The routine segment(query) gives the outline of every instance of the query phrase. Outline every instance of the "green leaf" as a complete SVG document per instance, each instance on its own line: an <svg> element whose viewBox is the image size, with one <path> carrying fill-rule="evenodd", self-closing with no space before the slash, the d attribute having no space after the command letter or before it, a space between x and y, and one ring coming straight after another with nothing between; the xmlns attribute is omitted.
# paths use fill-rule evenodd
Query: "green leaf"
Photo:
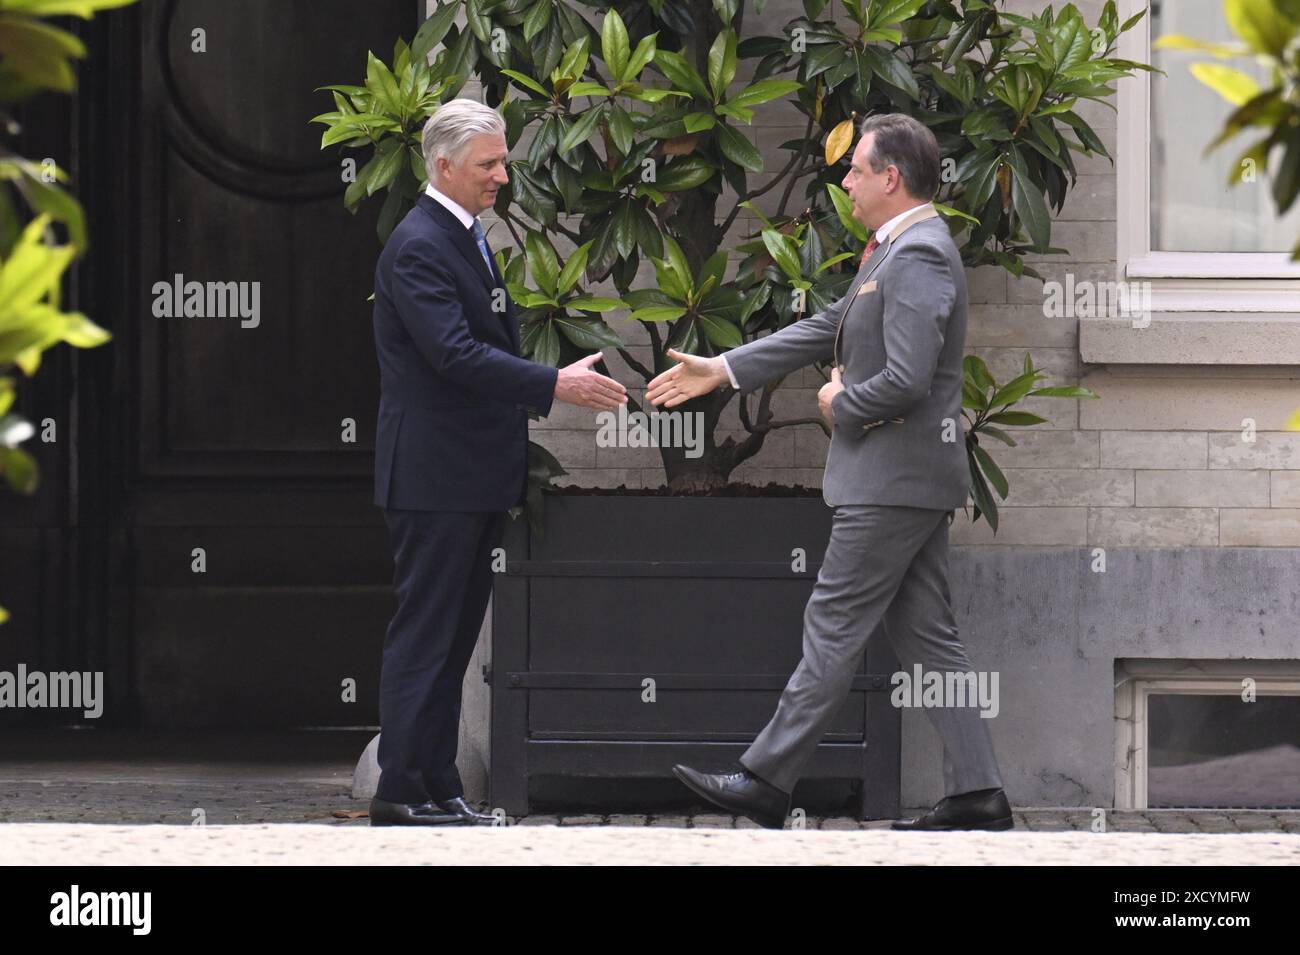
<svg viewBox="0 0 1300 955"><path fill-rule="evenodd" d="M1080 15L1076 11L1072 16L1068 16L1064 14L1052 30L1051 50L1056 70L1062 71L1088 60L1091 49L1092 37Z"/></svg>
<svg viewBox="0 0 1300 955"><path fill-rule="evenodd" d="M523 73L514 70L506 69L499 71L514 80L517 83L525 88L537 93L542 96L549 98L550 94L539 82ZM549 2L549 0L543 0L543 2Z"/></svg>
<svg viewBox="0 0 1300 955"><path fill-rule="evenodd" d="M700 325L707 339L714 345L720 348L730 348L739 347L743 342L740 330L732 323L716 316L706 313L702 313L698 316Z"/></svg>
<svg viewBox="0 0 1300 955"><path fill-rule="evenodd" d="M26 452L18 448L0 448L0 471L13 489L20 493L29 495L35 492L38 485L38 472L35 460ZM7 618L7 613L0 617L0 622Z"/></svg>
<svg viewBox="0 0 1300 955"><path fill-rule="evenodd" d="M403 163L407 161L406 151L392 138L384 142L392 145L385 155L376 155L374 162L375 168L367 179L366 186L367 197L372 195L380 189L389 186L396 177Z"/></svg>
<svg viewBox="0 0 1300 955"><path fill-rule="evenodd" d="M725 124L720 124L716 130L720 149L725 156L745 169L752 172L762 172L764 167L762 158L756 146L738 131Z"/></svg>
<svg viewBox="0 0 1300 955"><path fill-rule="evenodd" d="M733 29L729 28L718 34L711 47L708 56L708 80L715 100L720 100L735 76L736 68L736 35Z"/></svg>
<svg viewBox="0 0 1300 955"><path fill-rule="evenodd" d="M986 451L977 444L971 444L971 449L984 472L1001 498L1005 500L1009 490L1008 482L1003 473Z"/></svg>
<svg viewBox="0 0 1300 955"><path fill-rule="evenodd" d="M658 48L654 55L654 61L678 89L688 92L702 99L710 99L709 91L703 80L683 56L677 53Z"/></svg>
<svg viewBox="0 0 1300 955"><path fill-rule="evenodd" d="M618 150L625 155L631 152L635 134L635 130L630 116L623 108L615 103L611 103L609 107L609 115L608 126L611 139Z"/></svg>
<svg viewBox="0 0 1300 955"><path fill-rule="evenodd" d="M693 276L687 259L678 242L670 235L664 235L663 240L667 256L660 260L664 265L667 275L660 273L661 285L665 291L679 299L684 300L694 292ZM667 276L670 281L662 281ZM681 294L676 294L679 289Z"/></svg>
<svg viewBox="0 0 1300 955"><path fill-rule="evenodd" d="M628 316L631 320L651 322L660 322L673 321L686 314L687 308L678 306L652 306L632 311Z"/></svg>
<svg viewBox="0 0 1300 955"><path fill-rule="evenodd" d="M867 25L872 29L876 29L901 23L915 16L926 4L927 0L889 0L878 7L871 15ZM967 4L968 11L972 9L971 5Z"/></svg>
<svg viewBox="0 0 1300 955"><path fill-rule="evenodd" d="M1030 396L1069 398L1087 398L1096 399L1101 396L1087 388L1076 386L1054 386L1034 390L1030 392Z"/></svg>
<svg viewBox="0 0 1300 955"><path fill-rule="evenodd" d="M22 12L40 16L75 15L89 20L95 12L122 7L134 2L136 0L4 0L2 5L6 12Z"/></svg>
<svg viewBox="0 0 1300 955"><path fill-rule="evenodd" d="M661 192L679 192L694 188L708 181L715 173L715 168L697 156L680 157L660 170L655 185Z"/></svg>
<svg viewBox="0 0 1300 955"><path fill-rule="evenodd" d="M558 367L561 351L559 334L554 321L544 321L535 342L532 358L536 362L553 367Z"/></svg>
<svg viewBox="0 0 1300 955"><path fill-rule="evenodd" d="M994 423L1016 426L1028 426L1045 423L1049 420L1032 413L1020 411L1005 411L989 416L987 420Z"/></svg>
<svg viewBox="0 0 1300 955"><path fill-rule="evenodd" d="M625 78L624 74L629 61L630 51L629 37L624 22L616 9L611 7L606 14L601 27L601 44L602 56L609 68L612 76L619 82L623 82Z"/></svg>
<svg viewBox="0 0 1300 955"><path fill-rule="evenodd" d="M986 425L982 425L978 430L979 435L988 435L1011 447L1018 446L1009 434L998 428Z"/></svg>
<svg viewBox="0 0 1300 955"><path fill-rule="evenodd" d="M592 241L588 241L577 248L569 257L559 275L557 286L557 292L561 295L567 294L577 283L586 266Z"/></svg>
<svg viewBox="0 0 1300 955"><path fill-rule="evenodd" d="M864 243L868 241L868 229L853 216L853 201L842 188L833 184L827 184L826 188L841 223L852 236Z"/></svg>
<svg viewBox="0 0 1300 955"><path fill-rule="evenodd" d="M398 114L402 107L402 99L398 82L388 67L379 60L372 52L368 52L366 85L378 102L390 113Z"/></svg>
<svg viewBox="0 0 1300 955"><path fill-rule="evenodd" d="M919 87L915 76L910 68L901 58L882 52L874 47L867 47L862 52L864 59L869 65L873 73L891 85L906 92L911 99L916 100L920 97Z"/></svg>
<svg viewBox="0 0 1300 955"><path fill-rule="evenodd" d="M968 464L971 476L971 494L976 506L976 519L982 515L988 523L991 529L996 533L998 522L997 506L993 499L977 460L972 452L975 445L968 441Z"/></svg>
<svg viewBox="0 0 1300 955"><path fill-rule="evenodd" d="M657 33L645 36L639 42L637 48L633 52L625 69L626 82L635 82L645 67L653 58L655 54Z"/></svg>
<svg viewBox="0 0 1300 955"><path fill-rule="evenodd" d="M1026 396L1043 376L1035 372L1030 372L1019 376L997 390L989 400L990 407L999 407L1014 404Z"/></svg>
<svg viewBox="0 0 1300 955"><path fill-rule="evenodd" d="M591 296L584 296L571 299L565 303L566 307L573 308L581 311L604 312L616 310L623 307L623 303L617 299L607 297Z"/></svg>
<svg viewBox="0 0 1300 955"><path fill-rule="evenodd" d="M412 57L424 62L429 52L443 40L450 29L460 8L460 3L446 2L441 5L421 26L414 37L411 48Z"/></svg>
<svg viewBox="0 0 1300 955"><path fill-rule="evenodd" d="M550 23L552 17L553 9L551 0L538 0L529 9L524 19L523 26L523 33L525 41L529 43Z"/></svg>
<svg viewBox="0 0 1300 955"><path fill-rule="evenodd" d="M562 139L558 147L559 151L563 153L568 153L578 146L587 143L590 139L597 125L605 113L608 103L600 103L583 112Z"/></svg>
<svg viewBox="0 0 1300 955"><path fill-rule="evenodd" d="M1174 49L1206 53L1221 58L1231 58L1241 56L1248 52L1248 48L1241 44L1226 44L1206 42L1180 34L1167 34L1161 36L1152 43L1152 49Z"/></svg>
<svg viewBox="0 0 1300 955"><path fill-rule="evenodd" d="M529 231L525 241L528 266L535 282L550 297L556 296L559 271L558 258L548 239L541 232Z"/></svg>
<svg viewBox="0 0 1300 955"><path fill-rule="evenodd" d="M1278 59L1283 59L1287 47L1297 30L1297 24L1283 16L1271 0L1225 0L1223 5L1226 18L1233 31L1257 51L1266 53Z"/></svg>
<svg viewBox="0 0 1300 955"><path fill-rule="evenodd" d="M1037 185L1028 177L1027 168L1016 152L1010 153L1013 169L1011 180L1011 189L1013 204L1031 239L1035 251L1044 253L1048 250L1050 241L1050 216L1043 196Z"/></svg>
<svg viewBox="0 0 1300 955"><path fill-rule="evenodd" d="M583 350L598 350L605 347L625 347L622 341L601 319L561 316L553 319L552 324L571 342Z"/></svg>
<svg viewBox="0 0 1300 955"><path fill-rule="evenodd" d="M964 375L971 380L976 387L982 391L986 391L995 386L995 382L988 370L986 363L980 357L973 355L966 355L963 360Z"/></svg>
<svg viewBox="0 0 1300 955"><path fill-rule="evenodd" d="M611 91L606 87L601 84L587 81L582 81L573 84L565 91L570 99L580 96L608 96L612 95Z"/></svg>
<svg viewBox="0 0 1300 955"><path fill-rule="evenodd" d="M695 133L713 128L718 122L712 114L701 112L693 112L686 115L683 120L687 133Z"/></svg>
<svg viewBox="0 0 1300 955"><path fill-rule="evenodd" d="M802 272L795 247L794 238L782 234L773 229L764 229L761 234L765 246L772 257L785 274L792 280L802 278Z"/></svg>
<svg viewBox="0 0 1300 955"><path fill-rule="evenodd" d="M1260 88L1257 82L1250 76L1238 70L1221 64L1197 63L1190 66L1190 71L1200 82L1214 90L1227 101L1238 107L1259 95Z"/></svg>
<svg viewBox="0 0 1300 955"><path fill-rule="evenodd" d="M803 88L803 84L792 80L764 80L750 86L726 102L728 106L735 107L751 107L765 103Z"/></svg>
<svg viewBox="0 0 1300 955"><path fill-rule="evenodd" d="M969 221L977 226L981 224L979 219L966 213L943 204L936 202L931 202L935 209L945 216L961 218L965 220Z"/></svg>

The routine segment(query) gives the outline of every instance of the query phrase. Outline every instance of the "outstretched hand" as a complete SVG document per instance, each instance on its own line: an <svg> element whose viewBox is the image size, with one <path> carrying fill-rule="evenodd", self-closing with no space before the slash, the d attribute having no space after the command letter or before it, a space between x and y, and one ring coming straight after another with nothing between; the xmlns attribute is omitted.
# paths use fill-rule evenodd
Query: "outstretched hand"
<svg viewBox="0 0 1300 955"><path fill-rule="evenodd" d="M689 400L710 393L729 381L721 356L709 358L687 354L670 348L665 353L670 357L676 359L679 363L654 378L647 384L646 399L655 406L663 405L670 408Z"/></svg>
<svg viewBox="0 0 1300 955"><path fill-rule="evenodd" d="M603 353L597 352L560 369L557 377L554 394L555 398L568 403L591 408L612 410L626 403L626 388L619 382L592 370L590 366L603 358Z"/></svg>

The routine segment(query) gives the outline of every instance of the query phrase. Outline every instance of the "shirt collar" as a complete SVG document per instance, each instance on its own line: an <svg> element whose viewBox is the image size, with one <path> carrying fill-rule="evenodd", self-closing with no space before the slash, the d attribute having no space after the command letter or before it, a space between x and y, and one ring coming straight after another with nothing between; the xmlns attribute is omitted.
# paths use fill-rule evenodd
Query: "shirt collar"
<svg viewBox="0 0 1300 955"><path fill-rule="evenodd" d="M931 202L925 202L904 211L885 223L874 232L873 237L878 243L883 244L891 233L903 219L917 210L931 205Z"/></svg>
<svg viewBox="0 0 1300 955"><path fill-rule="evenodd" d="M466 229L470 229L476 218L452 199L439 191L430 183L427 187L425 194L437 201L454 214Z"/></svg>

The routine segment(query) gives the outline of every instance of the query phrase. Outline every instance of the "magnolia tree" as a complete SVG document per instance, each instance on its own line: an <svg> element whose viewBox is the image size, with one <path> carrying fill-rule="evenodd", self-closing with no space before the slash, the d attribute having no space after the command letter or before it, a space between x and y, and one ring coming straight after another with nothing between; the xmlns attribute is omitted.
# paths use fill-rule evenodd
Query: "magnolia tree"
<svg viewBox="0 0 1300 955"><path fill-rule="evenodd" d="M596 4L589 20L559 0L470 0L440 5L409 44L398 41L391 67L370 54L364 86L330 86L337 109L312 120L326 125L321 148L337 144L369 154L344 195L349 210L382 193L380 241L417 199L426 179L419 138L425 119L475 77L504 116L512 150L526 129L533 134L526 153L513 159L495 208L522 254L497 253L512 298L522 307L521 347L526 357L558 367L602 347L617 349L627 366L647 381L672 364L667 348L711 356L822 310L845 292L869 237L840 187L858 120L881 111L910 113L933 130L941 150L943 181L937 200L968 266L989 266L1035 277L1024 255L1067 252L1051 245L1051 210L1059 211L1076 179L1074 153L1108 155L1077 107L1086 99L1108 104L1116 81L1148 66L1112 57L1116 38L1139 20L1119 21L1113 1L1091 25L1072 4L1031 17L1015 16L984 0L844 0L838 8L812 0L774 35L745 31L747 6L762 14L763 0L656 0ZM779 428L806 423L827 427L819 418L780 420L773 413L774 382L747 396L726 388L675 408L703 415L704 453L661 447L668 485L679 490L717 488ZM996 530L995 492L1005 498L1008 484L980 438L1016 444L1004 426L1032 426L1046 419L1013 407L1026 397L1096 397L1079 387L1039 387L1045 376L1026 354L1022 374L1000 384L975 355L965 359L964 414L976 512ZM805 118L804 133L765 157L744 130L781 101ZM615 316L643 323L652 346L649 366L638 361L609 322ZM746 436L714 439L721 414L733 399ZM758 225L734 247L725 238L744 209ZM539 481L559 470L553 459L534 445L532 463ZM654 265L653 288L636 281L643 258ZM754 200L778 189L779 200L764 215ZM562 235L576 248L561 260L553 240ZM746 81L737 82L741 61L753 61ZM758 186L750 178L774 168L777 174Z"/></svg>

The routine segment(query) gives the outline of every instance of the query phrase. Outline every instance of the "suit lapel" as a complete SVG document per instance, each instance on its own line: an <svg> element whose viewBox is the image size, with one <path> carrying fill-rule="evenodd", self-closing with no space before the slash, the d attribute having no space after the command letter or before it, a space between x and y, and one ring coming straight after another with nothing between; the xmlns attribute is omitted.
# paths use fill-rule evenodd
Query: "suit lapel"
<svg viewBox="0 0 1300 955"><path fill-rule="evenodd" d="M505 283L494 261L490 271L472 234L452 212L425 192L416 201L450 237L452 244L458 252L470 265L482 281L491 296L496 288L501 288L505 293L506 309L497 314L517 353L519 348L518 328L509 294L505 290Z"/></svg>
<svg viewBox="0 0 1300 955"><path fill-rule="evenodd" d="M489 290L495 286L496 278L488 268L471 233L451 211L424 192L418 199L419 206L432 216L450 237L453 246L477 274Z"/></svg>
<svg viewBox="0 0 1300 955"><path fill-rule="evenodd" d="M835 367L840 368L839 353L840 341L844 322L856 298L858 290L887 258L895 240L916 223L937 217L939 214L930 204L910 214L899 223L883 244L879 245L868 260L852 287L848 301L841 313L834 346L834 359Z"/></svg>

